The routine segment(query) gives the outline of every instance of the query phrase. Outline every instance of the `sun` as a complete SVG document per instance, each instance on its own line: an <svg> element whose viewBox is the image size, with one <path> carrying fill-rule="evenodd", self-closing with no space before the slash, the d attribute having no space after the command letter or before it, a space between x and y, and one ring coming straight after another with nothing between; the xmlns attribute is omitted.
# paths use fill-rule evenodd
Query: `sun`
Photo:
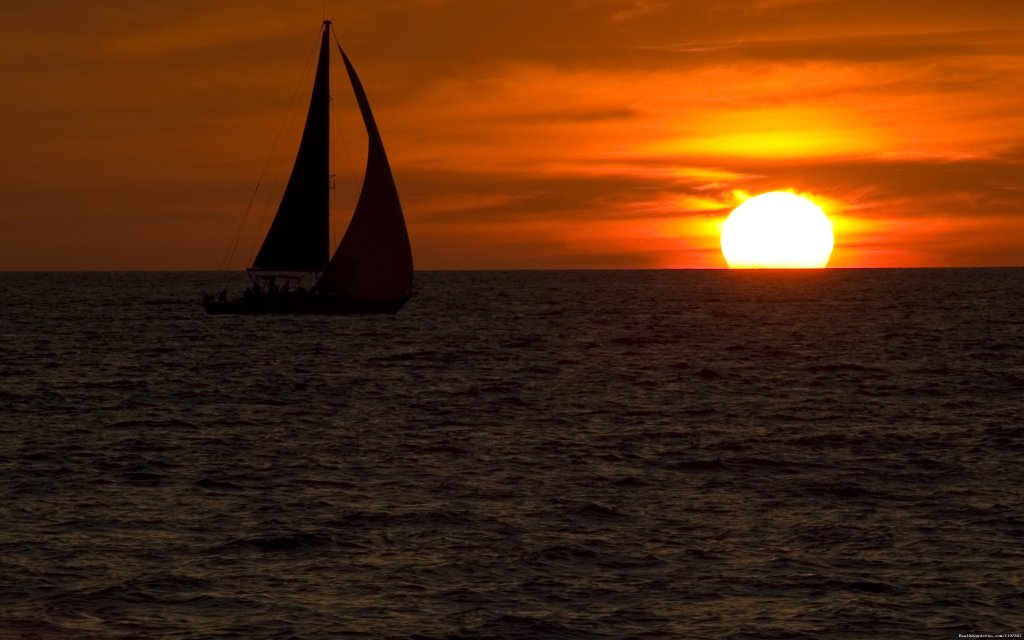
<svg viewBox="0 0 1024 640"><path fill-rule="evenodd" d="M721 246L723 255L730 268L823 268L828 264L834 245L834 237L831 223L819 207L806 198L787 192L768 192L748 199L733 210L724 224L721 234Z"/></svg>

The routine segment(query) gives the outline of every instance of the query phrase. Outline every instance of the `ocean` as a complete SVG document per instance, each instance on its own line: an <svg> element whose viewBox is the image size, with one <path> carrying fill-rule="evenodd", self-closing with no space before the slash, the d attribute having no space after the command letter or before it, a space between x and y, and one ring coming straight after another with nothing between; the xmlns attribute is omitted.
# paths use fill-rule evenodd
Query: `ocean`
<svg viewBox="0 0 1024 640"><path fill-rule="evenodd" d="M0 637L20 639L229 638L262 639L782 639L947 638L1024 632L1024 269L907 269L903 270L418 272L416 297L396 316L207 316L198 304L200 290L241 289L247 280L239 273L4 273L0 282Z"/></svg>

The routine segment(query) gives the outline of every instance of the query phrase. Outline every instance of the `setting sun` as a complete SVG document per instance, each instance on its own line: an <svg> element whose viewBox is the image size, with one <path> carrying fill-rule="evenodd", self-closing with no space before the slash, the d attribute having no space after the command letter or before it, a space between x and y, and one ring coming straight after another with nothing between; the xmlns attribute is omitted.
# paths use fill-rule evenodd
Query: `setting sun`
<svg viewBox="0 0 1024 640"><path fill-rule="evenodd" d="M788 192L769 192L750 198L734 209L723 226L721 236L722 253L730 268L821 268L827 266L834 244L832 225L820 208L808 199Z"/></svg>

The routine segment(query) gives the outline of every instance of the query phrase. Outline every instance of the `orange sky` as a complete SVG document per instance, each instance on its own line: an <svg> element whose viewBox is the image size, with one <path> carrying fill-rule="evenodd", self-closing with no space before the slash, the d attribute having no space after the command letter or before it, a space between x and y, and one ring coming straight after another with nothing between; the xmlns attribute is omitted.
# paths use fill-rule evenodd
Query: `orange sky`
<svg viewBox="0 0 1024 640"><path fill-rule="evenodd" d="M790 189L810 196L832 217L837 238L831 266L947 266L1024 265L1024 3L1006 0L895 2L891 0L373 0L327 0L327 12L366 86L390 156L406 212L417 269L521 268L725 267L716 236L724 218L745 194ZM191 0L161 3L7 0L0 13L0 269L218 269L294 96L299 93L265 181L278 187L248 215L231 268L245 268L266 229L296 144L295 116L302 117L309 94L300 81L317 41L324 0ZM363 143L341 114L345 146L335 154L340 218L354 196ZM350 108L346 85L334 89L338 112Z"/></svg>

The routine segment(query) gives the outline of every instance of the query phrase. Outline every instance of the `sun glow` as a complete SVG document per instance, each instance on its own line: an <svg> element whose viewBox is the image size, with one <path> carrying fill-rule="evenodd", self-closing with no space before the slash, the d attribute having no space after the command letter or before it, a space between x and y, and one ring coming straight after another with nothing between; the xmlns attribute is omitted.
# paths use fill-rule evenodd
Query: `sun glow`
<svg viewBox="0 0 1024 640"><path fill-rule="evenodd" d="M831 222L817 205L805 198L788 192L770 192L750 198L734 209L724 224L721 234L721 246L723 255L730 268L821 268L827 265L834 246L834 237Z"/></svg>

